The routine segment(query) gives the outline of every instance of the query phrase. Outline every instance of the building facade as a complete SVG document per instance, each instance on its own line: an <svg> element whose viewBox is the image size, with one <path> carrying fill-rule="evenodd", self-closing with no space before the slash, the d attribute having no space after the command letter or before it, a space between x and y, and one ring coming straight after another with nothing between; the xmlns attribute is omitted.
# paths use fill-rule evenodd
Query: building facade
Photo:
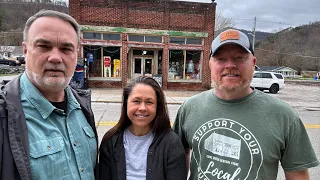
<svg viewBox="0 0 320 180"><path fill-rule="evenodd" d="M123 88L133 77L142 75L147 76L151 76L158 80L164 90L204 90L210 88L210 71L208 65L210 50L210 46L214 36L214 32L216 3L202 3L175 1L154 0L69 0L69 13L78 21L81 26L81 46L79 58L87 58L89 65L89 87Z"/></svg>

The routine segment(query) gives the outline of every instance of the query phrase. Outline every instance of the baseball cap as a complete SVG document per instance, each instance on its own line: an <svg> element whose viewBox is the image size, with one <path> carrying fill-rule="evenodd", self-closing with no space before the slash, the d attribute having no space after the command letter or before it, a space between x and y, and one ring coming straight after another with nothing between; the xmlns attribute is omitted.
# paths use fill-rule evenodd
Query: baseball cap
<svg viewBox="0 0 320 180"><path fill-rule="evenodd" d="M249 53L254 54L252 47L252 45L247 35L246 35L242 32L238 30L232 29L228 29L219 34L213 41L211 47L211 55L212 57L221 46L228 44L236 44L242 47Z"/></svg>

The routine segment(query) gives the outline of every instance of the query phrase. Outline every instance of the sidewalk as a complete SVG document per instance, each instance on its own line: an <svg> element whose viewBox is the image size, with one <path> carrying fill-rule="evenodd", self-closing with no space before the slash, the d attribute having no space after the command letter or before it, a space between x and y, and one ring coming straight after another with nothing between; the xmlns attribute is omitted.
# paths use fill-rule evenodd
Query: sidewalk
<svg viewBox="0 0 320 180"><path fill-rule="evenodd" d="M123 89L105 88L90 88L90 89L92 92L92 96L91 98L92 102L96 102L113 103L121 103L122 101L122 95ZM164 91L164 93L166 97L167 104L180 104L190 97L201 92L202 91L177 91L167 90L169 91Z"/></svg>

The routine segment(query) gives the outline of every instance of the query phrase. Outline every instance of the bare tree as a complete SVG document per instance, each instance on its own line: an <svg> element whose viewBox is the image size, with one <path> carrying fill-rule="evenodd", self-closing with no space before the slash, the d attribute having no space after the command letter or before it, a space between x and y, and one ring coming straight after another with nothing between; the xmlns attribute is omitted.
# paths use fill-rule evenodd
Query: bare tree
<svg viewBox="0 0 320 180"><path fill-rule="evenodd" d="M278 33L277 34L275 42L277 42L273 44L273 47L275 51L279 52L275 58L276 58L277 66L283 66L287 65L287 60L292 57L288 56L284 54L291 54L296 51L293 51L295 44L293 43L294 37L295 34L292 32L292 28L288 28L286 29L280 29Z"/></svg>
<svg viewBox="0 0 320 180"><path fill-rule="evenodd" d="M221 13L217 13L216 15L215 24L215 31L219 31L224 29L228 27L235 27L235 23L233 19L231 18L224 17Z"/></svg>

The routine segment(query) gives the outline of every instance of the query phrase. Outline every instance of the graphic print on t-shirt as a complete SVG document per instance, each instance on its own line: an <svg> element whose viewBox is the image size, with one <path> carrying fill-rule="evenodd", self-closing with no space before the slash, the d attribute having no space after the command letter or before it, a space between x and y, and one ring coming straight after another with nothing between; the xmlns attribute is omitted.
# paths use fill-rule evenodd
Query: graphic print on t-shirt
<svg viewBox="0 0 320 180"><path fill-rule="evenodd" d="M205 141L205 149L215 154L226 157L234 158L238 160L239 160L240 151L241 145L241 140L236 139L232 138L222 135L218 134L214 132L214 133L209 136Z"/></svg>
<svg viewBox="0 0 320 180"><path fill-rule="evenodd" d="M261 165L263 161L263 157L260 145L254 135L243 125L233 120L227 119L216 119L209 121L199 127L193 136L192 141L193 156L198 166L198 180L223 179L234 180L257 179Z"/></svg>

